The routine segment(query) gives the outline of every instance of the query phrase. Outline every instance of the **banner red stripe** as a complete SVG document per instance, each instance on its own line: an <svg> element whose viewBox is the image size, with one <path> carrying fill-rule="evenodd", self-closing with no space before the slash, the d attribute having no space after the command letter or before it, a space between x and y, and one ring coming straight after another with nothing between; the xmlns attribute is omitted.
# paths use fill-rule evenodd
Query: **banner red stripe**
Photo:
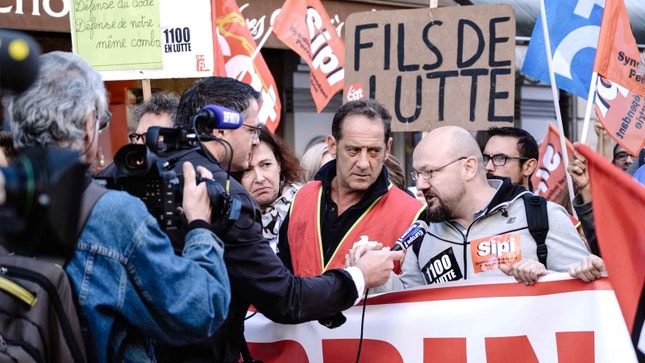
<svg viewBox="0 0 645 363"><path fill-rule="evenodd" d="M412 302L433 301L458 299L500 297L539 296L555 294L568 292L572 290L581 291L604 290L613 290L612 286L607 278L601 278L591 283L585 283L578 279L551 281L545 281L532 286L526 286L519 283L495 284L481 284L481 279L477 285L448 286L444 284L435 288L431 285L420 289L411 289L393 293L389 293L368 298L367 305L378 305L394 303Z"/></svg>

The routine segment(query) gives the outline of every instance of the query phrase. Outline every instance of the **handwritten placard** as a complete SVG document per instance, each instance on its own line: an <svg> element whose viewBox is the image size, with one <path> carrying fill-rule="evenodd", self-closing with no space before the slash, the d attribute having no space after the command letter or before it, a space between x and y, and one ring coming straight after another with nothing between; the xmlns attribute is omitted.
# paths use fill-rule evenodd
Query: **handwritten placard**
<svg viewBox="0 0 645 363"><path fill-rule="evenodd" d="M428 10L428 8L353 13L346 19L345 32L346 56L344 86L344 101L362 98L373 98L384 104L393 115L392 131L427 131L443 125L457 125L472 130L482 130L492 126L512 126L514 114L515 67L515 11L510 5L475 5L470 6L451 6Z"/></svg>
<svg viewBox="0 0 645 363"><path fill-rule="evenodd" d="M71 20L71 32L74 51L88 61L96 70L154 69L162 67L162 44L160 28L159 0L76 0L72 2Z"/></svg>

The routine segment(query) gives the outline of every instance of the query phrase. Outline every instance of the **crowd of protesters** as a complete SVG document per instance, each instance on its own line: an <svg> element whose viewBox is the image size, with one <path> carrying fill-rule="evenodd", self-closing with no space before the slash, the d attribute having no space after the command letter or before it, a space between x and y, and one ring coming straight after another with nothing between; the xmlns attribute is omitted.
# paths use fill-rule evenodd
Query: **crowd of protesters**
<svg viewBox="0 0 645 363"><path fill-rule="evenodd" d="M161 91L136 109L138 126L129 136L131 143L145 143L149 126L194 127L198 135L194 147L175 156L170 169L183 176L181 246L170 239L143 202L123 191L104 191L91 211L65 267L76 297L89 362L132 361L204 361L235 362L250 355L244 339L244 319L250 305L275 322L293 324L315 320L331 328L345 322L341 312L356 304L368 287L374 291L394 291L414 286L508 275L526 285L533 285L548 273L564 272L590 282L604 274L604 265L596 243L592 219L584 219L580 234L563 205L545 201L549 232L541 244L528 226L532 216L525 204L532 195L530 180L538 162L537 143L527 131L510 127L488 130L490 138L482 150L470 131L450 125L429 131L413 149L411 177L423 202L410 195L400 163L392 156L391 115L381 104L372 100L350 101L336 111L328 138L299 159L286 142L263 126L258 117L261 95L250 86L229 77L210 77L198 80L179 97ZM107 93L99 74L85 61L73 53L53 52L42 55L40 71L33 87L7 100L13 145L18 152L31 147L57 147L76 151L88 169L84 186L96 184L88 172L98 156L98 136L109 122ZM216 104L241 113L243 119L239 129L217 129L192 124L194 114L207 104ZM576 153L569 167L577 192L573 205L579 215L593 216L585 159ZM423 240L405 254L388 248L418 218L430 225ZM617 144L611 162L626 172L636 160ZM503 254L490 248L491 243L507 243L516 254ZM450 261L442 273L433 270L432 260ZM219 183L216 204L207 183ZM0 205L4 200L4 189L0 173ZM102 173L115 177L110 165ZM637 180L644 173L642 165L636 172ZM541 255L545 243L548 255Z"/></svg>

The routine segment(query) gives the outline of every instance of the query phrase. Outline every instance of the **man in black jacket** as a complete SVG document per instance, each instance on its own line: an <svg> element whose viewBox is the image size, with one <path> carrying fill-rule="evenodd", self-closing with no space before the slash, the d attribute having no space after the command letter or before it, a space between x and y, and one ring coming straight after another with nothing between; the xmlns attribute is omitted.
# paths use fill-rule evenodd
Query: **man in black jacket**
<svg viewBox="0 0 645 363"><path fill-rule="evenodd" d="M198 81L181 96L176 122L183 125L189 125L194 114L207 104L216 104L240 112L244 118L242 126L236 129L210 129L198 126L197 132L214 140L203 142L200 150L183 155L176 163L176 172L184 161L203 166L213 173L213 179L228 187L227 195L242 202L239 218L232 220L223 214L218 222L214 216L212 230L224 241L225 249L224 257L231 283L232 298L228 317L223 326L205 346L211 355L208 361L223 362L238 362L243 341L244 319L250 304L274 322L293 324L326 317L351 307L362 293L363 289L381 285L386 281L393 266L393 260L403 258L402 253L386 251L371 251L363 256L354 268L331 270L317 277L303 278L292 275L275 254L263 236L261 226L261 214L257 203L238 182L229 177L229 172L246 170L253 145L258 143L259 110L260 94L250 86L231 78L221 77L209 77ZM182 357L199 350L191 348L182 351Z"/></svg>

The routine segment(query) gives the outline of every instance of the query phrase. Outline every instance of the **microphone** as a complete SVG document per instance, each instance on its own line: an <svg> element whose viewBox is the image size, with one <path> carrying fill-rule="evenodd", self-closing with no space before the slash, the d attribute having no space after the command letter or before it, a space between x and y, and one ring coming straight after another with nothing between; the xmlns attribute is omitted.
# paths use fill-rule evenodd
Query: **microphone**
<svg viewBox="0 0 645 363"><path fill-rule="evenodd" d="M394 245L390 250L393 251L405 250L414 243L419 240L423 238L427 232L428 226L423 220L418 220L411 224L411 225L396 241Z"/></svg>
<svg viewBox="0 0 645 363"><path fill-rule="evenodd" d="M29 36L21 32L4 29L0 29L0 90L10 90L18 94L23 92L29 88L37 78L40 66L39 59L40 49L36 42Z"/></svg>
<svg viewBox="0 0 645 363"><path fill-rule="evenodd" d="M194 116L193 123L196 125L210 129L238 129L243 123L243 116L238 112L218 105L210 104L205 106Z"/></svg>

